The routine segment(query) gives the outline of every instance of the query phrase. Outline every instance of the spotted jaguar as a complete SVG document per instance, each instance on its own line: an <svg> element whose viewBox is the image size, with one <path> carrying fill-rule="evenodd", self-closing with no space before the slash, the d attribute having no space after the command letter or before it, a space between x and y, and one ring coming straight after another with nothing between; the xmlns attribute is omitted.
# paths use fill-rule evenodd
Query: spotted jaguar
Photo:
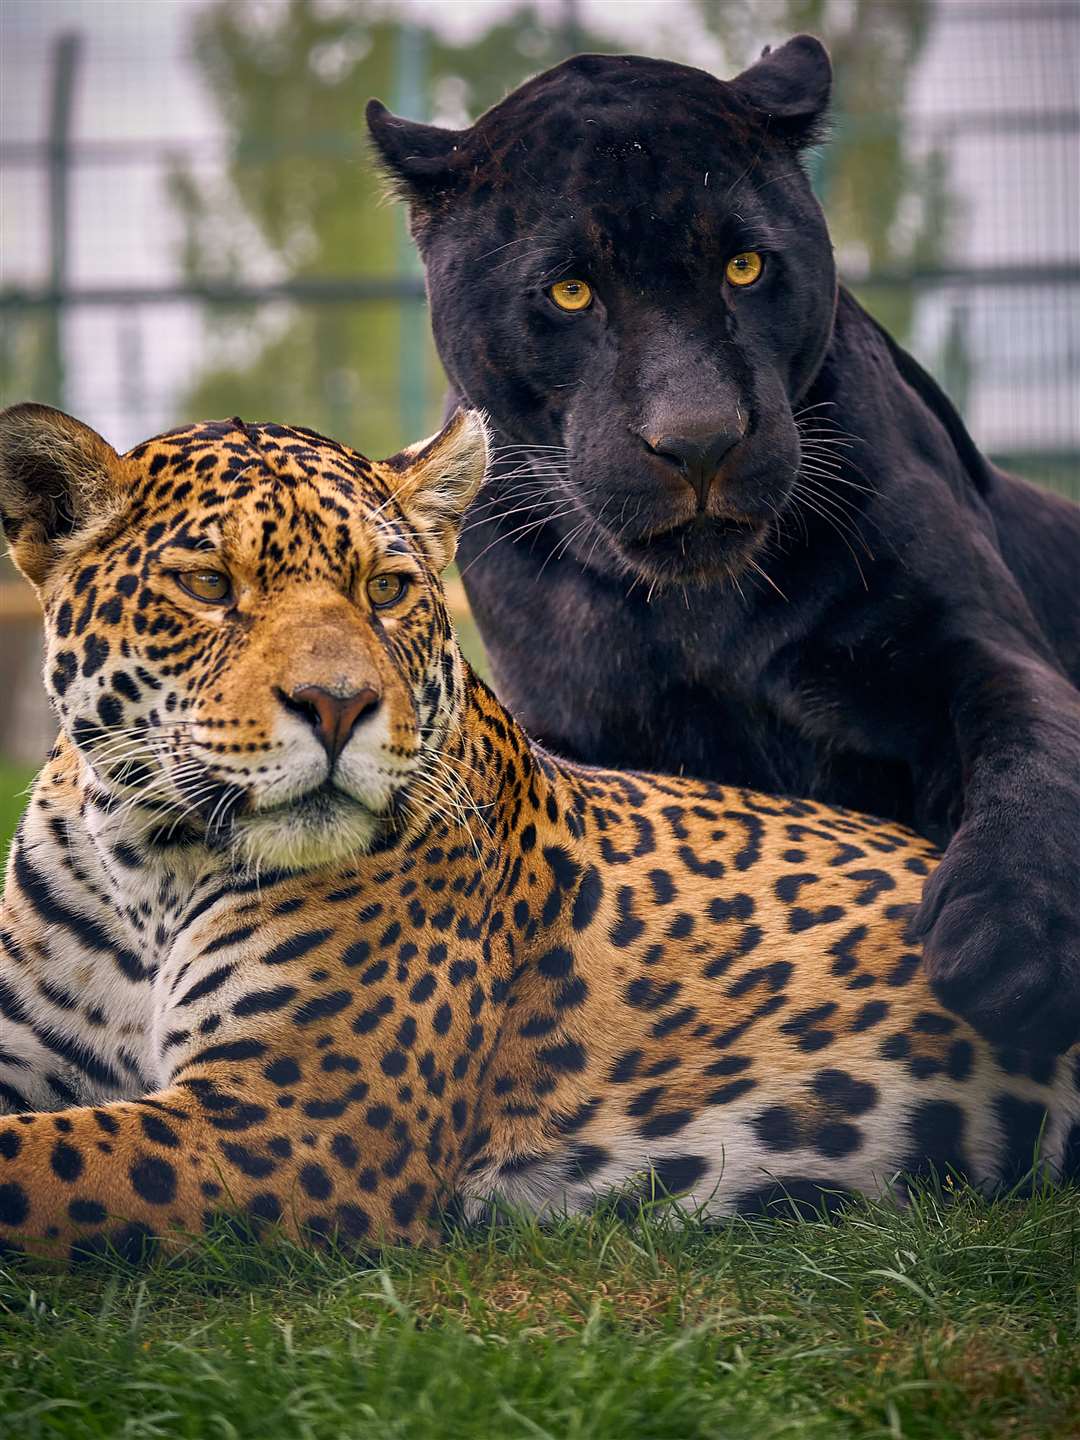
<svg viewBox="0 0 1080 1440"><path fill-rule="evenodd" d="M306 429L231 420L178 428L119 456L99 435L58 411L24 404L0 415L0 514L15 560L43 602L47 682L61 738L37 781L9 858L0 929L0 1237L6 1245L62 1256L145 1248L238 1215L260 1234L366 1245L437 1240L447 1220L508 1206L541 1213L592 1206L603 1194L677 1196L715 1216L786 1202L830 1205L853 1192L903 1194L910 1174L961 1175L988 1189L1022 1180L1036 1163L1054 1179L1076 1173L1080 1143L1078 1060L992 1046L934 1001L906 927L936 857L929 844L893 822L692 779L595 769L562 761L535 745L461 657L439 578L453 556L459 522L486 472L485 422L459 412L439 435L378 464ZM626 705L646 683L626 657Z"/></svg>

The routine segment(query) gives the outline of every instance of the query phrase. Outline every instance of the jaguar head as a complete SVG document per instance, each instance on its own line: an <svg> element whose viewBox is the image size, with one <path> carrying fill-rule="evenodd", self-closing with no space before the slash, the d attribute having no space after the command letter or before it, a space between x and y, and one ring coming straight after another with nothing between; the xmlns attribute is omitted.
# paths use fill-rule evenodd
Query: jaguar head
<svg viewBox="0 0 1080 1440"><path fill-rule="evenodd" d="M432 790L437 758L459 716L464 674L438 577L453 556L457 521L483 479L487 450L485 425L476 413L459 412L439 435L378 464L309 430L222 420L173 430L120 456L94 431L56 410L21 404L0 415L0 517L16 563L38 590L45 613L47 686L64 733L77 750L104 811L130 815L155 835L234 847L239 860L258 866L297 868L342 861L404 827Z"/></svg>
<svg viewBox="0 0 1080 1440"><path fill-rule="evenodd" d="M489 411L503 439L522 445L566 550L595 567L652 581L705 582L744 567L789 501L801 458L795 413L822 362L831 332L837 285L830 240L799 155L820 134L832 77L821 43L800 35L728 83L686 66L633 56L579 55L526 83L463 131L403 121L372 101L367 120L381 160L410 207L412 229L425 262L435 337L448 375L459 395ZM520 456L504 499L521 498Z"/></svg>

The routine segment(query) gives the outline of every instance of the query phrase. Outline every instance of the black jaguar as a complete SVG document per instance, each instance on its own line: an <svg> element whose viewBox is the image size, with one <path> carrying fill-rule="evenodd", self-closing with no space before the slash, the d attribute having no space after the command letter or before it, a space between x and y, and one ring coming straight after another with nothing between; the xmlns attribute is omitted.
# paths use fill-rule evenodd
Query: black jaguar
<svg viewBox="0 0 1080 1440"><path fill-rule="evenodd" d="M727 83L689 67L632 56L581 55L530 81L462 132L406 122L372 101L367 118L381 158L407 201L427 273L435 337L456 397L490 412L503 448L462 544L463 576L503 695L530 730L563 754L607 765L677 771L826 800L903 819L949 846L912 922L940 996L993 1038L1060 1050L1080 1036L1080 509L993 468L937 386L837 282L829 235L799 157L821 135L832 75L823 46L802 35Z"/></svg>

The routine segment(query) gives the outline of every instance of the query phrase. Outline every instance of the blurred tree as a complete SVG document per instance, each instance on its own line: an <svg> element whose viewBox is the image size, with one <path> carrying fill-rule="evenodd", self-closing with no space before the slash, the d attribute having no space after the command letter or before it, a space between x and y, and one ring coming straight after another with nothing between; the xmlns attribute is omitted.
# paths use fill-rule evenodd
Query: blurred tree
<svg viewBox="0 0 1080 1440"><path fill-rule="evenodd" d="M362 108L373 94L395 105L402 31L380 4L328 5L317 0L295 0L273 7L217 0L194 21L194 54L225 123L227 154L224 176L216 180L181 167L171 177L171 192L183 223L182 262L187 277L198 282L388 276L398 268L402 219L396 208L381 203L384 187L368 155ZM211 329L212 360L183 399L184 413L279 416L350 440L380 454L416 437L401 433L398 399L403 327L396 302L265 306L216 314ZM562 32L542 23L530 5L518 5L478 39L458 48L427 28L412 36L424 65L423 88L433 102L433 119L462 125L528 76L562 58ZM428 414L436 416L443 381L427 339ZM614 48L609 40L593 34L578 37L587 49Z"/></svg>
<svg viewBox="0 0 1080 1440"><path fill-rule="evenodd" d="M851 0L843 5L821 0L695 0L707 27L723 46L734 70L755 60L765 42L775 46L801 30L813 33L829 47L834 68L833 129L828 143L813 159L811 174L827 213L841 268L851 277L875 273L895 274L935 266L943 258L952 216L942 155L933 148L921 153L911 134L907 103L910 81L929 34L937 0L903 0L903 4L874 0ZM868 289L862 296L877 318L902 340L910 333L915 297L910 286Z"/></svg>

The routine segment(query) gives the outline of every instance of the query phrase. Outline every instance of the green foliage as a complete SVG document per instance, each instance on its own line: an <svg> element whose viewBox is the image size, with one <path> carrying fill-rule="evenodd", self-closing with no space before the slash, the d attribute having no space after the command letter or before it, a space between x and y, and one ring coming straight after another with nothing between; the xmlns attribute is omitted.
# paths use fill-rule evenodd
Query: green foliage
<svg viewBox="0 0 1080 1440"><path fill-rule="evenodd" d="M73 1276L49 1274L11 1260L0 1275L0 1434L26 1440L221 1436L234 1440L429 1440L497 1436L504 1440L715 1440L853 1440L858 1437L954 1440L1012 1436L1073 1437L1080 1398L1078 1194L1070 1190L990 1203L962 1194L946 1206L928 1189L905 1212L884 1204L860 1204L838 1223L777 1220L677 1227L662 1209L626 1226L609 1209L544 1230L526 1220L455 1236L441 1252L389 1251L366 1266L340 1255L257 1248L226 1232L199 1241L149 1274L101 1262Z"/></svg>
<svg viewBox="0 0 1080 1440"><path fill-rule="evenodd" d="M32 309L23 310L13 307L5 310L3 324L0 328L0 407L24 401L32 393L50 401L54 400L46 384L48 327L43 314Z"/></svg>

